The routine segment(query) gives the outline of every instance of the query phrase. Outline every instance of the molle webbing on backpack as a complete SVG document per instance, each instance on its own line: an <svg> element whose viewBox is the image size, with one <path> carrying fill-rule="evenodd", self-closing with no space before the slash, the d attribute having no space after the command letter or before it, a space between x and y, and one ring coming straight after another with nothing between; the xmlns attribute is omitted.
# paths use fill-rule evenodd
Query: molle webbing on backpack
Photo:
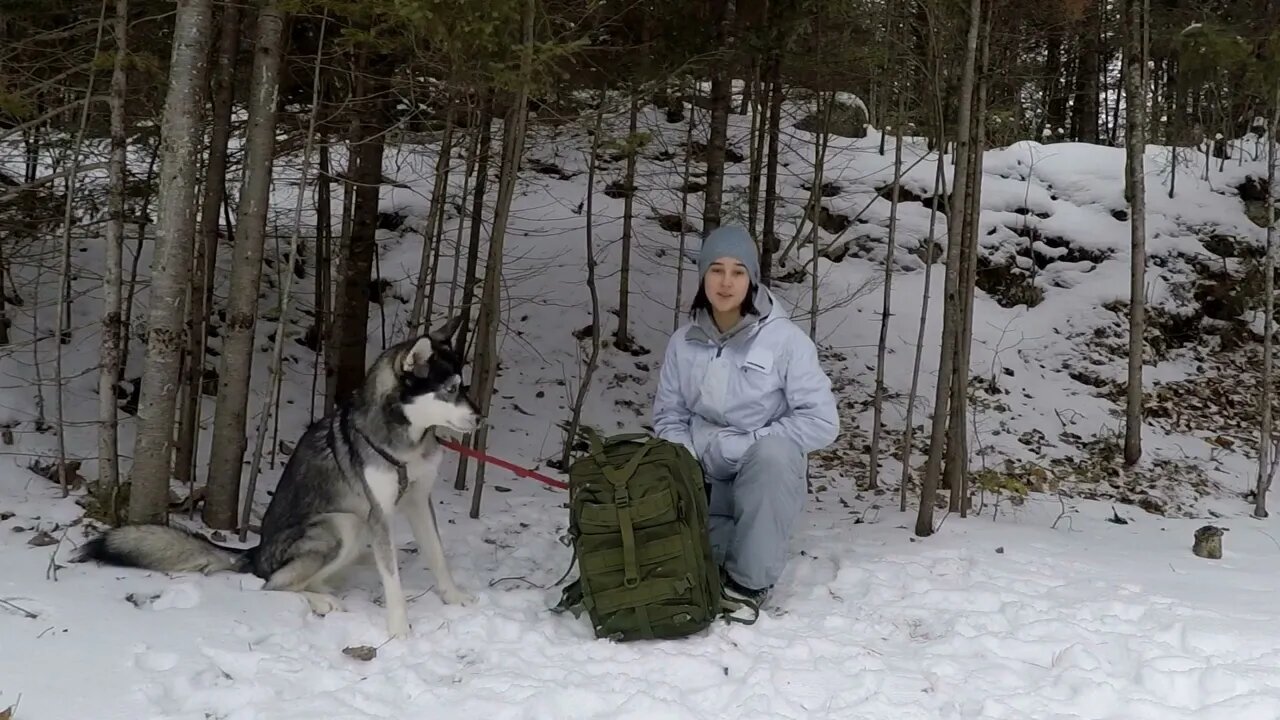
<svg viewBox="0 0 1280 720"><path fill-rule="evenodd" d="M643 434L624 434L602 438L584 427L591 452L569 468L569 533L580 576L564 590L555 611L586 609L597 637L625 640L683 637L703 630L719 616L737 608L722 599L720 573L714 562L707 530L707 502L700 464L684 446Z"/></svg>

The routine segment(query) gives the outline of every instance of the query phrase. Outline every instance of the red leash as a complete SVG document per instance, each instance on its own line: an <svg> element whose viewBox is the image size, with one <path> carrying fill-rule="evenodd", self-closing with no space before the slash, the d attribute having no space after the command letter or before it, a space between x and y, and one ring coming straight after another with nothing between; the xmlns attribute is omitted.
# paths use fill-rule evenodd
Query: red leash
<svg viewBox="0 0 1280 720"><path fill-rule="evenodd" d="M568 484L532 470L518 466L506 461L486 454L449 439L437 438L441 445L476 460L496 465L509 471L519 477L530 478L549 486L560 489L568 489Z"/></svg>

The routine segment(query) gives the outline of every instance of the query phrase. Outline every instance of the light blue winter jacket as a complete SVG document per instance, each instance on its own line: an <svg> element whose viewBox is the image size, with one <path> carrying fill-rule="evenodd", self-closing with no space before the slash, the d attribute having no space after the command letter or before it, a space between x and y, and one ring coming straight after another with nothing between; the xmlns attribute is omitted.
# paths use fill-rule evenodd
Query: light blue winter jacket
<svg viewBox="0 0 1280 720"><path fill-rule="evenodd" d="M827 447L839 433L839 419L830 380L820 366L816 349L808 335L792 322L784 308L767 288L760 286L754 302L761 315L749 315L728 332L721 334L705 311L672 334L666 350L653 407L653 423L655 436L684 444L699 459L708 477L728 479L736 475L743 454L761 436L783 433L807 453Z"/></svg>

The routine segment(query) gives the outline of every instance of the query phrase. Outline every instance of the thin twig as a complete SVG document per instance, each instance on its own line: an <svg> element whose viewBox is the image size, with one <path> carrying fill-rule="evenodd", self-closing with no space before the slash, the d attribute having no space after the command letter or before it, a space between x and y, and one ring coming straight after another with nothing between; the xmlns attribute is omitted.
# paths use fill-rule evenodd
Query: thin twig
<svg viewBox="0 0 1280 720"><path fill-rule="evenodd" d="M1257 531L1272 540L1273 543L1276 544L1277 548L1280 549L1280 541L1277 541L1275 537L1264 531L1260 530Z"/></svg>
<svg viewBox="0 0 1280 720"><path fill-rule="evenodd" d="M1073 529L1073 526L1070 521L1069 515L1074 512L1074 508L1069 510L1065 504L1065 496L1061 489L1058 493L1058 497L1061 507L1061 511L1059 515L1055 520L1051 526L1051 529L1056 529L1057 525L1064 517L1068 517L1069 525L1069 529Z"/></svg>
<svg viewBox="0 0 1280 720"><path fill-rule="evenodd" d="M507 581L521 581L535 588L542 589L546 589L546 586L535 583L522 576L512 576L508 577L497 578L489 582L489 587L493 587L502 582Z"/></svg>
<svg viewBox="0 0 1280 720"><path fill-rule="evenodd" d="M64 530L58 542L54 547L50 557L48 565L46 569L46 579L57 583L57 571L59 567L56 562L57 554L71 527L69 524Z"/></svg>
<svg viewBox="0 0 1280 720"><path fill-rule="evenodd" d="M38 619L39 615L38 614L21 607L7 600L0 598L0 604L7 607L29 619Z"/></svg>

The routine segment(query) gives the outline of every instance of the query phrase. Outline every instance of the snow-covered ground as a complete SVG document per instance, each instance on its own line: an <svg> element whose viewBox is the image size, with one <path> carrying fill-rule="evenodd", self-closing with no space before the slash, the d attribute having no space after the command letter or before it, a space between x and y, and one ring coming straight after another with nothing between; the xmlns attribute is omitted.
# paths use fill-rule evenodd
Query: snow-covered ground
<svg viewBox="0 0 1280 720"><path fill-rule="evenodd" d="M413 631L411 639L387 644L374 569L353 574L345 612L316 618L298 597L256 591L261 582L240 576L180 577L72 565L58 570L56 582L45 578L53 547L27 548L14 526L49 529L76 516L71 504L50 502L53 492L41 485L18 501L8 485L0 505L19 515L4 523L0 596L39 617L0 609L0 706L22 700L15 717L37 720L158 718L259 720L389 718L768 718L999 718L1255 719L1280 717L1280 643L1274 630L1280 578L1270 571L1280 550L1257 520L1229 521L1223 561L1200 560L1188 551L1196 521L1161 518L1119 507L1125 525L1105 522L1112 509L1088 502L1051 529L1061 507L1045 498L973 520L947 519L940 534L919 542L908 532L913 518L891 509L852 512L833 494L812 503L776 599L786 613L746 626L718 624L704 635L679 641L619 645L593 639L586 620L548 612L571 554L556 538L564 523L563 494L521 486L488 499L482 520L469 520L464 500L446 491L438 507L458 582L480 597L474 608L443 606L431 591L433 582L414 553L402 551ZM376 658L365 662L343 653L344 647L378 646ZM61 547L60 559L81 536L74 527Z"/></svg>
<svg viewBox="0 0 1280 720"><path fill-rule="evenodd" d="M0 358L0 409L16 438L0 461L0 709L18 703L15 718L146 718L589 717L1211 718L1280 716L1274 602L1280 580L1267 570L1280 551L1267 522L1246 517L1252 451L1247 428L1252 346L1228 353L1226 330L1259 326L1246 299L1235 317L1206 302L1237 291L1211 288L1219 268L1243 277L1265 234L1247 218L1237 188L1247 176L1265 176L1264 163L1237 157L1209 166L1189 148L1169 199L1169 150L1152 146L1148 154L1149 301L1171 320L1154 331L1146 391L1172 408L1145 428L1146 458L1134 472L1118 469L1123 383L1129 228L1123 212L1123 150L1084 145L1023 143L989 152L984 165L980 293L974 314L973 468L1040 490L1021 505L984 493L978 517L938 516L943 528L925 541L910 536L915 514L896 511L900 436L911 379L925 270L920 249L931 213L918 199L902 203L893 277L882 490L864 485L888 219L893 143L881 157L874 131L865 139L834 138L824 172L835 193L823 201L840 233L822 230L817 338L840 393L845 433L812 463L814 494L777 599L783 612L751 627L723 626L684 641L617 645L591 639L586 621L549 613L571 553L559 540L567 518L564 494L491 468L479 520L467 517L471 491L438 490L438 511L455 576L481 600L469 608L442 607L405 528L401 536L414 637L386 645L375 571L368 567L350 578L346 612L314 617L299 598L259 592L252 576L175 577L64 563L89 530L75 503L26 466L57 451L54 435L35 431L34 384L42 377L46 419L53 420L52 361L62 351L68 451L88 479L96 476L94 435L101 243L76 239L71 341L57 346L54 275L21 263L43 249L27 248L9 258L25 305L10 308L16 353ZM590 324L589 297L578 282L585 274L586 149L581 129L536 126L527 145L529 162L515 199L504 272L502 364L492 416L491 451L549 472L587 348L571 334ZM584 420L610 433L644 426L681 276L684 308L692 294L696 235L683 255L657 216L680 211L684 129L651 108L640 121L651 134L639 169L631 312L636 355L607 348L585 409ZM391 146L385 173L410 187L384 189L383 209L407 217L400 229L381 233L378 273L393 286L370 311L369 356L404 335L429 201L434 147ZM289 319L280 439L290 444L310 417L313 354L299 343L313 306L310 268ZM607 159L599 168L593 231L608 338L616 326L622 200L601 191L622 176L623 162ZM802 218L812 167L811 134L788 127L781 183L784 247ZM918 466L934 392L943 268L934 264L916 413ZM908 192L931 195L937 160L914 138L904 148ZM1224 560L1202 560L1189 552L1192 532L1209 518L1228 529ZM282 167L273 202L284 248L296 196L295 167ZM274 319L261 322L250 433L265 390ZM449 210L435 322L449 301L457 212ZM745 214L746 162L731 164L725 206L729 222ZM778 285L800 326L809 328L809 282ZM730 145L745 155L749 118L734 115ZM281 465L265 469L256 498L259 515ZM136 338L126 380L141 375L142 345ZM378 645L377 657L366 662L341 651ZM39 307L39 364L31 344L32 311ZM132 417L121 423L121 451L133 447ZM813 256L802 242L785 272ZM1220 393L1197 390L1214 378L1230 387ZM1162 517L1112 499L1188 517ZM702 197L688 197L695 226ZM214 399L206 396L203 417L211 423Z"/></svg>

